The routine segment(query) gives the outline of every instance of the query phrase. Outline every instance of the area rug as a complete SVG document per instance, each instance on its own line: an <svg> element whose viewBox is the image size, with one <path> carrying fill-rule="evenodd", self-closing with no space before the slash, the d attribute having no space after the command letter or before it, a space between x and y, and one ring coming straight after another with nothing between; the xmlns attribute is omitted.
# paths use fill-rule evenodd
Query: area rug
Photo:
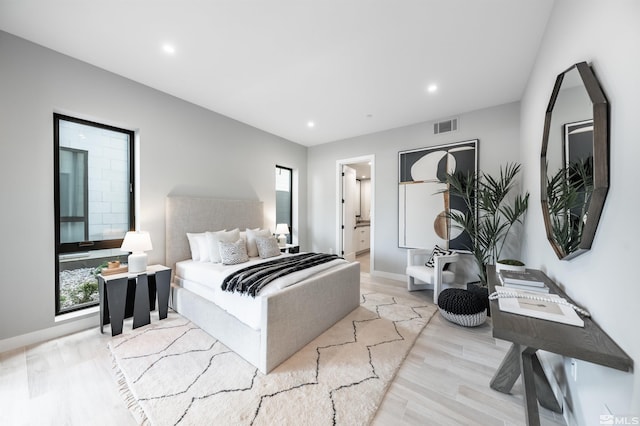
<svg viewBox="0 0 640 426"><path fill-rule="evenodd" d="M362 294L360 306L271 372L265 375L221 343L176 313L170 313L169 318L123 334L109 343L119 384L131 411L140 424L170 425L364 425L370 422L396 372L420 333L436 311L435 306L376 293Z"/></svg>

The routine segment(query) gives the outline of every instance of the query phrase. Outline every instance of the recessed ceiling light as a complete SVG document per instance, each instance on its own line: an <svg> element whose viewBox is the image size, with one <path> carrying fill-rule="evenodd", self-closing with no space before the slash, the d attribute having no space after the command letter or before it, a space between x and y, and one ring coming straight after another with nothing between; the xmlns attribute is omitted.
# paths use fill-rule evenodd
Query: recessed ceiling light
<svg viewBox="0 0 640 426"><path fill-rule="evenodd" d="M309 128L313 128L315 125L316 124L312 121L309 121L308 120L307 125Z"/></svg>
<svg viewBox="0 0 640 426"><path fill-rule="evenodd" d="M438 88L437 85L433 84L432 84L427 87L427 91L430 93L434 93L436 92Z"/></svg>
<svg viewBox="0 0 640 426"><path fill-rule="evenodd" d="M172 55L175 54L175 47L169 44L164 44L162 47L163 51L168 54Z"/></svg>

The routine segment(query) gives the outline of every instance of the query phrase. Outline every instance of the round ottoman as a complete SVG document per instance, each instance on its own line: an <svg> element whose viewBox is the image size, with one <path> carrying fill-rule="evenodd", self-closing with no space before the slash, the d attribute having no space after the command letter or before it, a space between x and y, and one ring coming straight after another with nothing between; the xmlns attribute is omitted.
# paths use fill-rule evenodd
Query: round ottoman
<svg viewBox="0 0 640 426"><path fill-rule="evenodd" d="M450 288L442 291L438 298L438 305L441 315L446 319L457 324L468 327L474 327L483 324L486 320L487 314L485 302L476 294L463 289L455 288Z"/></svg>

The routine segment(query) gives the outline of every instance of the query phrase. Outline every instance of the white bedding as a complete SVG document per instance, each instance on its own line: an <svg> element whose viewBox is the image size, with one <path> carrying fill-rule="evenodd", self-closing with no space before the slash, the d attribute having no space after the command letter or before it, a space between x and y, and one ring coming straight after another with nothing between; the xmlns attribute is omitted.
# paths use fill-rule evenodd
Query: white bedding
<svg viewBox="0 0 640 426"><path fill-rule="evenodd" d="M250 261L236 265L225 265L217 263L201 262L190 260L181 261L176 263L176 283L188 290L204 298L213 302L232 315L255 330L260 330L261 326L262 306L262 298L335 266L347 263L344 259L338 259L290 274L273 281L260 291L255 298L248 295L224 291L220 288L223 280L228 274L253 264L261 263L275 259L250 258ZM281 256L293 256L287 254Z"/></svg>

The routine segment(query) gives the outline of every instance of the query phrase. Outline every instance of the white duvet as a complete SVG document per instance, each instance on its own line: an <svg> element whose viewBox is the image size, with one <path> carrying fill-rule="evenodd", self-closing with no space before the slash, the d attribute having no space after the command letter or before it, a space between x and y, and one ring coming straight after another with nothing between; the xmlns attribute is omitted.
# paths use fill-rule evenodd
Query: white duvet
<svg viewBox="0 0 640 426"><path fill-rule="evenodd" d="M251 258L249 262L236 265L225 265L217 263L201 262L190 260L181 261L176 263L176 282L186 289L214 303L249 326L256 330L260 330L261 326L262 304L262 298L319 273L339 265L347 263L344 259L338 259L319 265L289 274L270 283L261 290L255 298L248 295L224 291L219 287L226 276L233 272L254 264L266 262L274 259ZM284 253L282 256L291 256Z"/></svg>

